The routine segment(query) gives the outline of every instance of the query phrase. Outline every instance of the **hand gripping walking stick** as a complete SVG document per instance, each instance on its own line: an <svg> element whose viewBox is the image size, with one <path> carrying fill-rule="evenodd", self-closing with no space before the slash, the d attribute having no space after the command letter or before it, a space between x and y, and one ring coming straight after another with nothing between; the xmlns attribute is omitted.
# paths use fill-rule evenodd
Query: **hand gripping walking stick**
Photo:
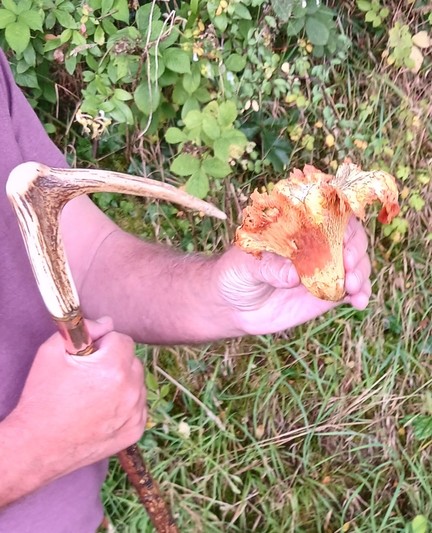
<svg viewBox="0 0 432 533"><path fill-rule="evenodd" d="M196 198L170 185L149 179L109 171L72 169L54 169L38 163L30 162L17 166L10 174L7 184L7 194L17 216L20 228L37 283L47 308L64 338L67 352L76 355L90 355L94 349L82 315L78 296L66 257L60 233L60 213L67 202L80 195L98 192L116 192L166 200L223 220L227 216L214 206ZM136 444L117 454L119 461L128 476L158 533L177 533L178 529L156 483L147 468Z"/></svg>

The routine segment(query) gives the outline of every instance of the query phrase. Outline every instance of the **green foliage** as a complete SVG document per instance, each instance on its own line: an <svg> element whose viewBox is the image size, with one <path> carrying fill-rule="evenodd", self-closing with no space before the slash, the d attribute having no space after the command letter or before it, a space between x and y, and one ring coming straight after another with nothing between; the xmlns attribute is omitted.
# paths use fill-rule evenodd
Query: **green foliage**
<svg viewBox="0 0 432 533"><path fill-rule="evenodd" d="M335 22L335 12L320 2L313 0L307 0L305 3L301 2L295 2L292 9L291 16L288 21L287 30L288 37L301 36L305 37L313 46L313 55L317 57L322 57L326 51L331 54L336 53L338 46L338 34Z"/></svg>
<svg viewBox="0 0 432 533"><path fill-rule="evenodd" d="M412 521L410 525L411 527L411 533L428 533L428 520L426 516L422 515L417 515Z"/></svg>
<svg viewBox="0 0 432 533"><path fill-rule="evenodd" d="M412 46L413 48L412 37L409 26L405 24L401 24L400 22L396 22L394 26L389 31L389 38L388 45L391 52L388 57L388 62L398 67L404 66L408 68L414 68L414 62L411 56Z"/></svg>
<svg viewBox="0 0 432 533"><path fill-rule="evenodd" d="M50 109L56 98L54 83L61 77L61 84L75 100L74 119L96 143L107 134L118 133L128 142L133 131L140 139L145 135L166 140L170 144L179 144L179 153L190 148L197 148L190 157L175 159L170 167L172 172L187 180L187 190L203 197L240 167L242 171L259 172L269 164L280 172L289 165L292 146L284 131L283 122L271 118L275 104L293 121L308 102L298 77L309 76L314 58L328 55L336 63L342 60L347 43L337 31L335 11L314 0L308 0L305 6L299 2L273 2L271 6L262 0L183 2L176 14L155 2L148 2L134 9L124 0L90 0L84 3L73 0L7 0L0 11L0 44L14 52L13 66L18 83L32 91L32 99L39 109ZM192 171L182 165L192 157L200 162ZM307 142L303 145L310 151L312 144ZM285 41L280 52L276 50Z"/></svg>
<svg viewBox="0 0 432 533"><path fill-rule="evenodd" d="M380 27L390 14L390 9L381 5L379 0L357 0L357 6L361 11L365 12L365 21L372 24L374 28Z"/></svg>
<svg viewBox="0 0 432 533"><path fill-rule="evenodd" d="M393 141L377 127L374 134L370 126L370 116L378 116L374 95L371 102L360 102L353 117L341 117L342 101L347 97L339 92L337 79L352 51L348 20L337 20L338 11L316 0L248 0L197 2L182 2L175 13L166 3L147 2L140 5L121 0L90 0L85 3L75 0L5 0L0 11L0 44L13 53L12 63L18 83L27 88L35 106L50 113L56 103L59 87L70 100L69 106L60 108L60 119L72 124L77 137L83 132L92 139L92 150L80 148L78 157L92 158L110 152L111 143L104 140L116 136L116 150L126 145L131 164L134 154L142 156L143 144L160 144L161 162L191 193L201 197L221 191L224 179L247 183L257 175L265 176L288 171L294 157L303 161L323 156L322 166L333 169L345 156L372 158L385 167L394 154ZM376 0L357 0L356 5L378 43L386 41L386 49L379 52L392 68L417 70L428 61L426 53L431 42L427 27L427 9L419 10L419 21L414 25L396 16L392 26L386 27L390 8ZM397 241L410 230L405 216L411 211L421 212L426 204L423 192L423 168L416 183L410 186L402 213L384 232ZM402 143L414 143L412 129L401 128ZM415 121L401 102L401 121ZM56 136L58 124L50 123L49 130ZM154 162L148 161L146 171L154 171ZM427 112L427 101L418 105ZM411 162L405 164L412 175Z"/></svg>
<svg viewBox="0 0 432 533"><path fill-rule="evenodd" d="M186 189L190 193L202 198L208 194L210 179L214 178L219 180L228 176L232 171L232 167L245 151L248 141L244 133L235 128L234 123L237 117L237 110L233 101L227 101L220 104L213 100L201 110L193 110L188 113L182 122L183 128L171 127L166 131L165 138L168 143L179 144L178 154L174 159L170 168L172 172L180 176L187 176Z"/></svg>

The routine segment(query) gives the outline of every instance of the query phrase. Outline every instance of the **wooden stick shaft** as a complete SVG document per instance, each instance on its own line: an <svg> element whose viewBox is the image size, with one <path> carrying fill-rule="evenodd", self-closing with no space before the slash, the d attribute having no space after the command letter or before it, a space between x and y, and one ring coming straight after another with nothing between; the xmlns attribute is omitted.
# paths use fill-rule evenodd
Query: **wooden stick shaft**
<svg viewBox="0 0 432 533"><path fill-rule="evenodd" d="M116 455L131 484L135 489L139 498L145 509L157 533L178 533L178 529L168 505L162 495L158 483L154 480L147 467L138 447L135 443ZM80 311L79 310L66 320L55 319L61 333L65 340L66 348L69 353L82 356L89 355L95 351L95 349Z"/></svg>
<svg viewBox="0 0 432 533"><path fill-rule="evenodd" d="M169 507L162 495L159 486L150 473L136 444L134 444L122 451L117 455L120 464L127 475L130 482L135 489L141 502L145 508L154 527L158 533L179 533L178 529Z"/></svg>

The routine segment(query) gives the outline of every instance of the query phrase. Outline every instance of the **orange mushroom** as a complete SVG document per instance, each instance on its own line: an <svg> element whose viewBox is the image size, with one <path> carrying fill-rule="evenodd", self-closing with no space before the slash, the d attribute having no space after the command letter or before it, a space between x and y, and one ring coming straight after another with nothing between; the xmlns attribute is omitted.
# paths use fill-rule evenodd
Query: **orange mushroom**
<svg viewBox="0 0 432 533"><path fill-rule="evenodd" d="M345 294L344 283L345 276L343 260L343 237L349 219L353 214L364 221L365 207L377 200L383 205L377 220L386 224L399 213L398 192L395 179L388 173L381 171L363 171L356 165L346 161L339 168L335 176L326 174L310 165L306 165L302 171L295 169L288 178L276 183L271 193L252 192L251 204L243 210L243 222L236 232L235 243L244 250L258 257L266 250L290 259L295 266L303 284L311 293L320 298L333 301L340 301Z"/></svg>

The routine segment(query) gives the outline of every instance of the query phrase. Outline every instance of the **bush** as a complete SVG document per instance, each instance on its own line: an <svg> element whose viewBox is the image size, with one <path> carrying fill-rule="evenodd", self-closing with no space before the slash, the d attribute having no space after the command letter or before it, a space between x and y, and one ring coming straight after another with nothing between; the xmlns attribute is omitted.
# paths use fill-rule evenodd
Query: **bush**
<svg viewBox="0 0 432 533"><path fill-rule="evenodd" d="M4 0L0 12L0 45L10 52L17 83L26 88L41 117L46 112L49 132L63 137L68 127L53 120L60 91L62 105L58 117L81 128L92 141L83 143L76 138L77 159L91 159L123 150L126 159L109 163L134 170L135 155L146 172L163 173L165 168L192 193L202 198L221 189L223 180L235 178L235 183L265 184L267 178L274 179L299 160L333 170L347 155L360 162L374 160L377 166L396 174L417 173L417 158L394 165L394 137L387 132L392 128L402 131L406 138L396 140L410 146L415 140L410 125L421 122L422 109L427 110L427 98L416 98L416 110L402 98L400 117L379 116L382 88L377 87L370 101L363 101L361 91L374 92L374 85L353 62L363 42L370 42L375 52L386 60L386 68L420 78L430 65L424 52L431 43L427 30L432 15L421 5L408 21L397 9L390 25L390 10L376 1L357 0L346 14L314 0L226 0L182 2L175 12L165 3L118 0ZM410 193L410 208L422 209L426 170L421 168ZM406 231L406 223L396 220L391 231ZM348 78L354 79L350 93L345 91ZM149 157L157 144L158 158ZM390 71L378 83L386 83Z"/></svg>

